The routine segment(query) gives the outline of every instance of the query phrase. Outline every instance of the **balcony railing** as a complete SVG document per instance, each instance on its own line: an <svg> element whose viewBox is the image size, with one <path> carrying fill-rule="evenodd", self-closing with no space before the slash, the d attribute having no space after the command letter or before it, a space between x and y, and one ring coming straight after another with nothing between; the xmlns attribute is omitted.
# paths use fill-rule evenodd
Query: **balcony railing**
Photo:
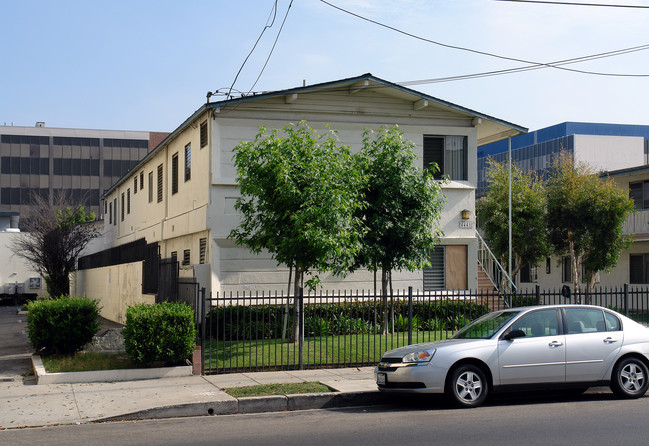
<svg viewBox="0 0 649 446"><path fill-rule="evenodd" d="M649 233L649 210L636 210L628 219L624 226L623 231L626 234L636 234Z"/></svg>

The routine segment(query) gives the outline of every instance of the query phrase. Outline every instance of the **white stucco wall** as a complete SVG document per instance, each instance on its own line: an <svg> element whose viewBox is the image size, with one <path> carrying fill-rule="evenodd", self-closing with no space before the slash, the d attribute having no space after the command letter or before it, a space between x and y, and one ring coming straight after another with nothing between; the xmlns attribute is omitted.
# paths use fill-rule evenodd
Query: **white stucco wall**
<svg viewBox="0 0 649 446"><path fill-rule="evenodd" d="M615 136L597 135L574 135L574 153L575 161L585 162L598 171L611 171L639 166L644 164L644 138L640 137Z"/></svg>

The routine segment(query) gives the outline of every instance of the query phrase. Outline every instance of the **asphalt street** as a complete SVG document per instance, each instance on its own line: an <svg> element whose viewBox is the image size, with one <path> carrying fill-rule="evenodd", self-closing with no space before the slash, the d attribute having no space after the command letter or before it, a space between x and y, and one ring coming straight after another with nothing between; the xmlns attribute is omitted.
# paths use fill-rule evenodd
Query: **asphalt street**
<svg viewBox="0 0 649 446"><path fill-rule="evenodd" d="M163 444L168 445L279 445L283 446L358 445L428 444L453 445L602 445L606 444L625 445L647 444L646 414L649 409L649 397L628 401L615 399L611 394L600 393L576 396L538 395L530 399L518 397L498 398L486 405L475 409L449 409L438 399L397 402L384 406L344 409L311 410L294 412L237 415L78 425L0 431L0 443L16 445L58 445L75 444L98 445L106 444L137 445Z"/></svg>

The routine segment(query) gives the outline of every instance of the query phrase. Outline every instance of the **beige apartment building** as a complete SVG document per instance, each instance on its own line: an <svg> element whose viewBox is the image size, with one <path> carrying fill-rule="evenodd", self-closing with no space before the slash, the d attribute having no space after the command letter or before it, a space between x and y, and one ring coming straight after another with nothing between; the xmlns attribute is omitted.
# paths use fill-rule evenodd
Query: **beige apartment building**
<svg viewBox="0 0 649 446"><path fill-rule="evenodd" d="M328 126L338 132L340 143L360 150L363 130L397 125L409 140L414 142L422 167L425 159L437 162L449 180L442 189L446 199L441 223L444 234L440 247L432 255L433 266L425 271L393 273L394 288L461 290L477 288L477 255L478 245L475 230L475 190L477 182L477 146L526 132L524 128L366 74L357 77L204 104L103 195L104 237L91 248L96 251L137 243L156 244L161 258L177 258L180 264L180 276L193 277L211 293L281 291L286 289L288 269L272 260L269 255L256 255L236 244L227 237L240 221L234 207L238 194L232 151L238 143L254 139L261 125L274 130L305 120L313 128L322 131ZM78 271L75 283L77 293L101 299L106 317L120 321L127 306L140 301L155 301L154 293L146 292L143 261L136 254L130 261L110 262ZM373 274L361 270L344 278L321 276L323 290L368 290L372 288Z"/></svg>

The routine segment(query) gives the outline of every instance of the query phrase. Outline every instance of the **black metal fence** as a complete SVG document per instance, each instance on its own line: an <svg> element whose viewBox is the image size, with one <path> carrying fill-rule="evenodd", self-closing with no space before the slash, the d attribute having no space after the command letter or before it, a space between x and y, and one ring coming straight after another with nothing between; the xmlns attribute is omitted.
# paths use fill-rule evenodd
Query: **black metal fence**
<svg viewBox="0 0 649 446"><path fill-rule="evenodd" d="M365 292L309 294L295 298L279 294L249 293L231 293L207 299L200 328L204 373L227 373L248 371L281 370L362 366L375 364L386 350L414 343L444 339L472 320L493 309L540 304L573 304L588 303L608 307L643 323L649 321L649 289L629 288L626 284L623 288L601 289L589 294L569 295L563 290L542 290L538 287L505 296L489 292L439 292L401 291L386 299Z"/></svg>

